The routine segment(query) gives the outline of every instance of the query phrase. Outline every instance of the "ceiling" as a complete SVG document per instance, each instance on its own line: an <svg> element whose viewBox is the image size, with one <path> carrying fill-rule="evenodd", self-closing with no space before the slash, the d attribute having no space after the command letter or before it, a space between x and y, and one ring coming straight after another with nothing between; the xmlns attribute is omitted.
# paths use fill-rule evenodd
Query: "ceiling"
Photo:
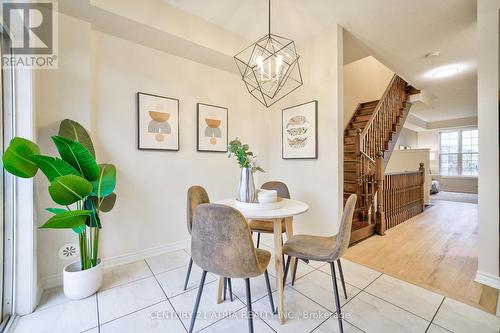
<svg viewBox="0 0 500 333"><path fill-rule="evenodd" d="M412 109L413 114L428 122L477 116L476 60L475 52L476 14L476 0L470 0L353 0L349 1L335 0L273 0L272 5L272 31L298 41L308 38L337 23L344 27L350 33L348 43L353 42L365 46L373 56L418 88L428 91L434 98L433 106L415 105ZM264 0L212 0L208 1L192 0L162 0L169 4L244 37L250 41L267 34L267 19L268 3ZM433 69L450 64L460 64L462 70L454 76L441 79L433 79L429 74ZM439 51L441 56L429 59L423 56L432 51ZM357 47L350 47L351 51Z"/></svg>

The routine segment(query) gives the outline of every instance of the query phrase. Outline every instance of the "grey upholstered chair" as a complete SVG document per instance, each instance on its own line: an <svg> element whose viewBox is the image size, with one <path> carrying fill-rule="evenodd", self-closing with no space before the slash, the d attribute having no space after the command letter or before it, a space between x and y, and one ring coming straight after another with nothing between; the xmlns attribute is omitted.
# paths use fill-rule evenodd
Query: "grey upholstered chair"
<svg viewBox="0 0 500 333"><path fill-rule="evenodd" d="M286 264L285 271L284 281L286 281L286 277L289 269L291 257L308 260L322 261L330 263L334 293L339 322L340 333L343 332L342 318L336 278L335 266L334 262L337 261L340 275L345 297L347 300L347 296L340 258L347 249L349 245L351 232L352 221L357 197L353 193L348 199L345 206L342 217L338 233L334 236L328 237L305 235L300 235L292 236L285 244L282 251L289 256Z"/></svg>
<svg viewBox="0 0 500 333"><path fill-rule="evenodd" d="M192 230L192 225L194 212L198 205L206 203L210 203L210 200L208 194L205 189L201 186L192 186L188 189L187 196L187 227L190 234ZM224 300L226 300L226 291L228 285L229 287L230 300L233 301L233 295L231 281L232 280L224 278L224 290L223 294L224 296ZM191 257L190 259L184 285L184 289L186 291L189 280L193 261Z"/></svg>
<svg viewBox="0 0 500 333"><path fill-rule="evenodd" d="M210 203L210 200L207 191L201 186L192 186L188 189L187 196L187 228L189 233L192 234L192 226L194 213L196 208L201 204ZM184 286L184 290L186 290L188 284L193 262L192 258L190 258Z"/></svg>
<svg viewBox="0 0 500 333"><path fill-rule="evenodd" d="M275 312L267 269L271 256L270 252L255 248L252 239L248 223L241 213L232 207L216 204L201 204L195 211L192 230L191 251L192 259L203 271L191 320L189 332L193 330L207 272L213 273L222 277L231 278L245 278L249 332L253 332L253 317L250 286L250 278L264 274L272 311Z"/></svg>

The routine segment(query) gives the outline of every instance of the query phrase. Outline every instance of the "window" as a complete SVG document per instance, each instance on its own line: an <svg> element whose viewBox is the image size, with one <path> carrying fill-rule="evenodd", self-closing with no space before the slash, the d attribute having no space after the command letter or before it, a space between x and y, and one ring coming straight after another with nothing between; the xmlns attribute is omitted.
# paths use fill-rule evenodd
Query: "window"
<svg viewBox="0 0 500 333"><path fill-rule="evenodd" d="M478 129L467 129L440 133L440 156L439 163L441 175L456 176L478 176Z"/></svg>

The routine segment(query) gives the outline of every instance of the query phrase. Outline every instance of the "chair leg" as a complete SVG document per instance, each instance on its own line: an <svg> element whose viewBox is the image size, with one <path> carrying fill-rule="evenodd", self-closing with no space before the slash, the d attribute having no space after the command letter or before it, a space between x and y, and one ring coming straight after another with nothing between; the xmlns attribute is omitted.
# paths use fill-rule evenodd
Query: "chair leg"
<svg viewBox="0 0 500 333"><path fill-rule="evenodd" d="M338 291L336 276L334 261L330 263L332 277L334 296L335 296L335 300L337 311L340 333L343 333L343 327L341 309Z"/></svg>
<svg viewBox="0 0 500 333"><path fill-rule="evenodd" d="M228 283L230 297L230 301L233 302L233 294L232 289L231 278L229 278L227 279Z"/></svg>
<svg viewBox="0 0 500 333"><path fill-rule="evenodd" d="M250 280L251 279L247 278L245 280L246 288L247 308L248 327L249 333L253 333L254 332L253 323L253 315L252 308L251 295L250 284Z"/></svg>
<svg viewBox="0 0 500 333"><path fill-rule="evenodd" d="M257 235L257 243L256 248L259 248L260 242L261 233L259 232Z"/></svg>
<svg viewBox="0 0 500 333"><path fill-rule="evenodd" d="M294 285L296 278L296 274L299 261L298 258L295 258L295 264L292 276L292 286Z"/></svg>
<svg viewBox="0 0 500 333"><path fill-rule="evenodd" d="M340 257L337 261L339 272L340 277L344 293L345 299L348 299L344 277L342 267Z"/></svg>
<svg viewBox="0 0 500 333"><path fill-rule="evenodd" d="M269 277L267 269L266 269L264 273L267 290L269 298L271 309L273 313L276 313L276 309L275 309L273 300L271 287L270 284Z"/></svg>
<svg viewBox="0 0 500 333"><path fill-rule="evenodd" d="M223 294L223 301L227 300L226 299L227 291L226 293L227 289L227 278L224 277L224 281Z"/></svg>
<svg viewBox="0 0 500 333"><path fill-rule="evenodd" d="M283 288L284 288L286 284L287 276L290 264L290 262L292 257L290 256L288 256L285 267L285 270L283 280Z"/></svg>
<svg viewBox="0 0 500 333"><path fill-rule="evenodd" d="M195 321L197 316L198 309L202 294L205 280L206 278L207 271L203 271L201 279L194 308L192 314L191 321L189 329L189 333L192 333L194 328Z"/></svg>
<svg viewBox="0 0 500 333"><path fill-rule="evenodd" d="M184 289L185 291L187 288L187 287L191 271L193 262L192 258L190 258L190 259L187 272L185 280Z"/></svg>

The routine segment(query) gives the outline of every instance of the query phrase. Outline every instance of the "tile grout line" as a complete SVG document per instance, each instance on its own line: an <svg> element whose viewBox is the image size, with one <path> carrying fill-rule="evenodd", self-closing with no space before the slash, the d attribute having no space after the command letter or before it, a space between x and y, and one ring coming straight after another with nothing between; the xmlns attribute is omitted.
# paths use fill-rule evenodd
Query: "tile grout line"
<svg viewBox="0 0 500 333"><path fill-rule="evenodd" d="M334 312L331 316L322 322L322 323L317 326L311 331L308 333L312 333L329 320L336 314ZM352 326L359 330L361 332L365 333L367 332L363 330L357 326L350 322L345 319L340 319ZM353 298L355 297L354 295ZM338 321L338 318L337 319Z"/></svg>
<svg viewBox="0 0 500 333"><path fill-rule="evenodd" d="M241 308L238 308L227 315L206 326L199 330L195 331L196 333L199 332L200 332L226 319L233 314L240 311L246 307L246 305L233 291L233 296L239 301L243 304ZM205 284L205 285L217 282L217 278L216 280Z"/></svg>
<svg viewBox="0 0 500 333"><path fill-rule="evenodd" d="M237 295L233 293L233 296L243 304L241 308L237 308L237 309L226 316L217 320L209 325L205 327L200 330L196 331L197 332L204 330L209 327L225 319L231 315L232 314L239 311L245 307L246 306ZM163 289L163 288L157 279L155 274L152 271L148 263L146 262L147 266L148 266L160 287L167 298L167 300L173 309L185 330L188 331L183 322L178 315L176 310L166 293ZM172 297L171 298L174 298L197 289L199 289L199 286L187 290L183 292ZM207 285L217 282L217 276L215 274L216 279L214 280L204 284L204 288ZM213 275L213 274L209 272L206 273ZM166 272L162 272L161 274L165 273ZM186 266L181 266L184 267Z"/></svg>
<svg viewBox="0 0 500 333"><path fill-rule="evenodd" d="M366 289L370 286L377 280L384 275L386 274L382 273L378 276L378 277L371 282L364 288L361 291L358 295L362 292L366 292L365 293L381 300L398 308L419 318L424 320L424 321L428 322L430 321L428 319L424 318L419 315L412 312L406 309L402 308L402 307L391 302L382 298L383 297L378 296L367 291ZM431 323L433 322L431 321L429 322Z"/></svg>
<svg viewBox="0 0 500 333"><path fill-rule="evenodd" d="M443 298L437 309L432 318L425 332L426 333L427 333L429 329L433 323L433 322L446 298L447 297L443 297Z"/></svg>
<svg viewBox="0 0 500 333"><path fill-rule="evenodd" d="M98 297L98 293L97 291L95 295L96 299L96 303L97 317L97 325L98 323L97 327L98 333L100 333L100 322L99 305Z"/></svg>
<svg viewBox="0 0 500 333"><path fill-rule="evenodd" d="M188 331L176 310L170 300L162 286L159 282L156 276L152 270L148 262L144 259L145 262L148 268L151 272L156 282L162 291L168 302L174 311L178 320L179 320L182 326L186 332Z"/></svg>
<svg viewBox="0 0 500 333"><path fill-rule="evenodd" d="M162 300L146 306L138 309L126 314L120 316L108 321L102 323L100 326L106 325L110 323L118 320L123 318L141 311L159 304L165 302L165 300Z"/></svg>

